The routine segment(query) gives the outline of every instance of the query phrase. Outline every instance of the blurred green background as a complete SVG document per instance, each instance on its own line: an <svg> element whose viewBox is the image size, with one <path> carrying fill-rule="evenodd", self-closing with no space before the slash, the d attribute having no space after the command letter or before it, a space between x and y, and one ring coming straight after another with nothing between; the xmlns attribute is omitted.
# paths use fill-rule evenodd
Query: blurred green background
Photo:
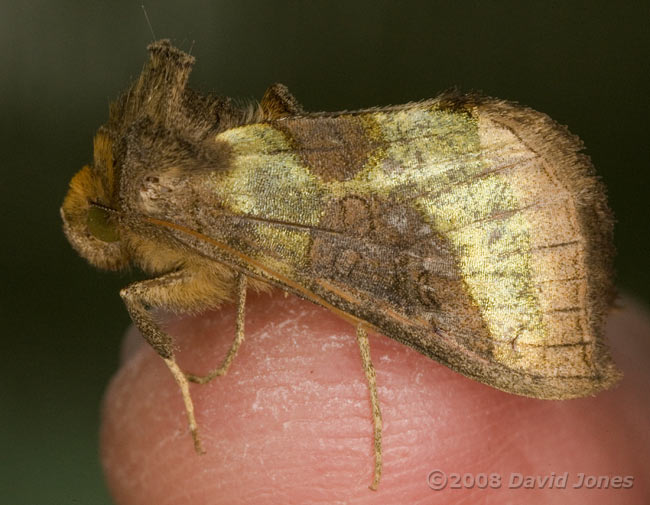
<svg viewBox="0 0 650 505"><path fill-rule="evenodd" d="M399 103L430 97L452 86L515 100L547 113L580 136L609 189L610 202L618 219L617 235L619 287L647 301L650 297L648 259L649 103L650 8L648 2L535 2L229 1L207 1L152 1L145 4L157 38L169 38L198 57L190 83L197 88L243 98L260 98L267 85L277 81L287 84L307 110L338 110ZM0 307L3 322L0 422L0 502L10 504L110 504L97 456L100 400L104 389L117 364L120 338L129 321L117 292L131 277L94 271L71 250L62 234L58 210L71 176L91 158L92 135L106 119L108 104L137 76L148 56L144 48L153 38L137 1L0 1L0 85L2 245L0 249L3 286Z"/></svg>

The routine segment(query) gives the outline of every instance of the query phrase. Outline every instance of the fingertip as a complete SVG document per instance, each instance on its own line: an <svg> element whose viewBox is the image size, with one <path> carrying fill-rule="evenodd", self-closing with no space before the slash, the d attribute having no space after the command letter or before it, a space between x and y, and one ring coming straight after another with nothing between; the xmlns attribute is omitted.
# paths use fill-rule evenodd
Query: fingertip
<svg viewBox="0 0 650 505"><path fill-rule="evenodd" d="M379 398L383 416L384 473L376 493L368 489L373 473L372 421L368 391L353 327L323 309L290 296L251 296L247 305L246 338L227 375L204 385L191 386L206 455L196 455L188 430L181 397L164 364L148 346L136 347L111 384L106 396L102 434L102 455L109 485L118 505L141 503L207 504L290 503L353 501L357 503L417 503L439 498L448 503L470 499L496 503L523 496L507 488L507 481L498 489L433 490L426 480L433 470L470 475L498 473L505 479L512 472L538 474L548 470L605 473L633 471L628 455L633 448L626 442L625 425L617 428L618 397L615 390L595 398L557 402L530 399L504 393L465 378L405 346L381 335L369 334L371 354L376 369ZM166 329L177 339L181 369L203 375L222 360L234 336L234 307L225 307L217 312L171 320ZM528 503L541 503L550 498L545 490L525 490ZM604 430L608 439L599 440Z"/></svg>
<svg viewBox="0 0 650 505"><path fill-rule="evenodd" d="M227 375L208 384L190 386L206 455L198 456L193 450L180 395L160 359L146 346L128 343L129 356L112 382L106 395L102 436L102 455L109 485L118 504L163 502L180 489L197 505L203 503L257 503L263 494L265 503L304 502L321 495L327 504L337 496L378 503L392 496L427 493L423 460L429 461L434 428L443 424L429 415L427 402L418 396L424 391L437 391L432 382L456 381L455 374L404 346L382 336L370 335L371 353L375 363L381 405L384 415L385 468L378 492L368 490L373 475L372 422L368 390L353 327L327 311L293 297L280 296L252 296L247 305L246 338ZM179 343L178 362L185 371L202 374L218 364L225 354L234 332L234 308L226 307L220 311L172 320L166 327ZM438 371L436 380L430 376L431 368Z"/></svg>

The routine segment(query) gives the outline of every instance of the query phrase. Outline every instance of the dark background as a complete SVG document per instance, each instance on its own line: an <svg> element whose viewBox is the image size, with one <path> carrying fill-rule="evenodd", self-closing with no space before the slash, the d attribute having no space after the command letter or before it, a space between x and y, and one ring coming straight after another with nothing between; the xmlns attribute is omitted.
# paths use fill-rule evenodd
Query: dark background
<svg viewBox="0 0 650 505"><path fill-rule="evenodd" d="M648 266L648 159L650 9L648 2L527 2L235 1L146 2L156 36L169 38L198 58L190 83L197 88L245 98L259 98L268 84L278 81L287 84L307 110L338 110L399 103L430 97L452 86L515 100L547 113L580 136L609 189L610 202L618 220L617 234L619 286L646 301L650 298ZM97 454L100 399L117 362L120 338L129 321L117 292L131 277L94 271L72 251L62 234L58 210L71 176L91 159L93 133L106 120L108 104L137 76L148 56L144 47L153 39L138 2L56 1L49 0L0 3L0 138L1 266L3 287L0 303L1 324L0 502L14 504L110 504L103 482Z"/></svg>

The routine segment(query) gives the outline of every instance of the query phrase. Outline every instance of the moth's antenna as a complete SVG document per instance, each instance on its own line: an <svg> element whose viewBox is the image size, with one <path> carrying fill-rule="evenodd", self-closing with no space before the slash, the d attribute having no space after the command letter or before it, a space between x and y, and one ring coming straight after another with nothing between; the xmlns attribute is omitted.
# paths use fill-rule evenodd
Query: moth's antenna
<svg viewBox="0 0 650 505"><path fill-rule="evenodd" d="M151 23L148 16L146 9L144 4L141 4L141 7L143 11L145 18L150 29L153 39L153 41L157 40Z"/></svg>
<svg viewBox="0 0 650 505"><path fill-rule="evenodd" d="M195 40L193 40L188 52L188 54L190 54L191 56L192 50L195 44Z"/></svg>

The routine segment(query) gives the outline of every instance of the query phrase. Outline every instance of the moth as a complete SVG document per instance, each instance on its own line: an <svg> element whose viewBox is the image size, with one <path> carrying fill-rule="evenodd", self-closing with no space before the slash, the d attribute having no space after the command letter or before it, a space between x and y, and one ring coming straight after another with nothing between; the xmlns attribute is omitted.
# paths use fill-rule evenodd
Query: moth
<svg viewBox="0 0 650 505"><path fill-rule="evenodd" d="M374 427L374 489L378 485L382 469L381 414L366 332L380 332L475 380L507 392L543 399L565 399L592 395L613 385L620 377L603 340L604 323L614 295L612 279L612 218L603 189L578 138L543 114L508 101L448 92L437 98L404 105L334 113L306 113L283 84L269 86L258 105L238 107L230 99L199 93L186 86L195 59L164 40L149 45L150 59L137 80L110 107L108 122L95 134L93 163L74 175L61 210L65 234L74 248L93 265L113 271L135 265L152 277L124 288L120 293L136 326L170 369L181 390L196 448L202 450L188 385L225 374L243 339L246 292L276 287L328 308L355 326L369 388ZM197 311L215 307L229 299L238 305L235 339L222 364L204 377L182 371L174 360L173 339L155 322L150 310L157 307L176 312Z"/></svg>

